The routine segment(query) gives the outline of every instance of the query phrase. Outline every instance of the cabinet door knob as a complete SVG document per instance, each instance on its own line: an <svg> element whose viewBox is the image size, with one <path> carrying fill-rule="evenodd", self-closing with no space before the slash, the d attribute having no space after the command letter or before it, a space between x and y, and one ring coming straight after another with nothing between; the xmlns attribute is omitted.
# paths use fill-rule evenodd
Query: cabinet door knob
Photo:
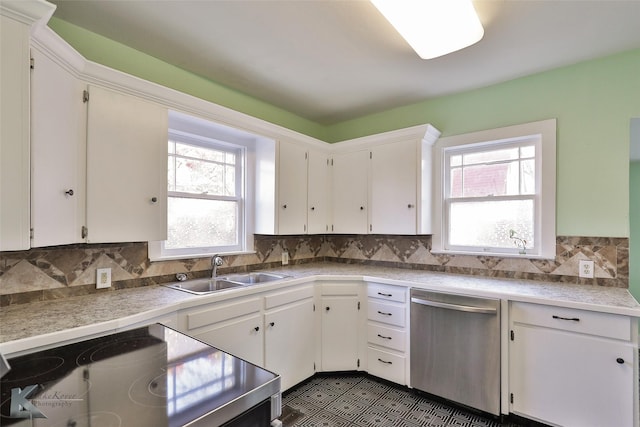
<svg viewBox="0 0 640 427"><path fill-rule="evenodd" d="M624 364L625 362L626 361L622 358L617 358L616 361L618 364Z"/></svg>
<svg viewBox="0 0 640 427"><path fill-rule="evenodd" d="M364 207L362 206L361 205L360 210L364 210Z"/></svg>
<svg viewBox="0 0 640 427"><path fill-rule="evenodd" d="M413 204L409 204L406 206L410 209L415 207L415 205Z"/></svg>
<svg viewBox="0 0 640 427"><path fill-rule="evenodd" d="M312 206L311 209L311 211L314 211L315 209L316 208Z"/></svg>
<svg viewBox="0 0 640 427"><path fill-rule="evenodd" d="M330 311L330 307L327 306L325 309L327 312Z"/></svg>
<svg viewBox="0 0 640 427"><path fill-rule="evenodd" d="M70 190L65 191L65 194L69 196L73 196L74 194L74 193L73 189L68 189Z"/></svg>
<svg viewBox="0 0 640 427"><path fill-rule="evenodd" d="M152 203L157 203L158 199L157 197L152 197L151 200Z"/></svg>
<svg viewBox="0 0 640 427"><path fill-rule="evenodd" d="M275 322L271 322L268 324L272 327L276 326L275 325Z"/></svg>
<svg viewBox="0 0 640 427"><path fill-rule="evenodd" d="M254 329L257 333L260 329L258 326L254 328Z"/></svg>
<svg viewBox="0 0 640 427"><path fill-rule="evenodd" d="M287 204L285 204L281 207L284 209L288 208L287 207Z"/></svg>

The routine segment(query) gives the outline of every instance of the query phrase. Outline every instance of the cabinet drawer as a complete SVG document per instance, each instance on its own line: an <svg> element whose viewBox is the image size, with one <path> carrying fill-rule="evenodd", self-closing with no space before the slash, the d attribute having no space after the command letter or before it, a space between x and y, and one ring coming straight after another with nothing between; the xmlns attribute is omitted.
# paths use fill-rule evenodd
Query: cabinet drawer
<svg viewBox="0 0 640 427"><path fill-rule="evenodd" d="M406 335L406 331L386 327L375 324L369 323L367 330L368 343L385 347L402 352L405 352Z"/></svg>
<svg viewBox="0 0 640 427"><path fill-rule="evenodd" d="M306 286L301 288L292 290L288 290L271 294L265 297L265 309L269 309L294 302L313 297L314 295L314 286Z"/></svg>
<svg viewBox="0 0 640 427"><path fill-rule="evenodd" d="M514 302L511 306L511 321L515 323L527 324L599 336L624 340L631 340L631 321L629 317L625 316L568 308L535 304Z"/></svg>
<svg viewBox="0 0 640 427"><path fill-rule="evenodd" d="M405 306L395 305L369 300L368 303L368 319L397 326L404 327L406 323L405 314Z"/></svg>
<svg viewBox="0 0 640 427"><path fill-rule="evenodd" d="M405 385L405 368L406 358L403 356L397 355L370 347L367 350L368 361L367 370L369 374L391 381L398 384Z"/></svg>
<svg viewBox="0 0 640 427"><path fill-rule="evenodd" d="M261 307L261 298L255 298L238 302L226 304L216 304L210 305L201 310L192 312L186 314L187 325L187 329L190 330L235 318L260 311Z"/></svg>
<svg viewBox="0 0 640 427"><path fill-rule="evenodd" d="M336 283L331 282L329 283L322 283L322 289L321 294L324 296L357 296L359 292L359 283L350 282Z"/></svg>
<svg viewBox="0 0 640 427"><path fill-rule="evenodd" d="M406 288L398 286L375 284L368 284L367 289L368 297L392 301L401 302L406 302Z"/></svg>

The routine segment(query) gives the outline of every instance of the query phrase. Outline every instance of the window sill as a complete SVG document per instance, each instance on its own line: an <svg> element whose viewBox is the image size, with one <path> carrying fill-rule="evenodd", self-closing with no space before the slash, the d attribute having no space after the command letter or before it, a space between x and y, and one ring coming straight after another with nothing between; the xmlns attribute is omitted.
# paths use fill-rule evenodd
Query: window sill
<svg viewBox="0 0 640 427"><path fill-rule="evenodd" d="M223 252L207 253L188 255L182 254L159 256L153 256L149 253L149 260L152 262L164 261L179 260L183 260L205 258L209 258L215 255L222 256L222 257L232 255L248 255L255 254L257 251L240 251L236 252Z"/></svg>
<svg viewBox="0 0 640 427"><path fill-rule="evenodd" d="M481 252L463 251L443 250L439 250L433 249L430 251L432 254L451 255L456 255L479 256L486 256L504 258L516 258L527 259L550 260L554 260L555 256L546 255L530 254L501 253L497 252Z"/></svg>

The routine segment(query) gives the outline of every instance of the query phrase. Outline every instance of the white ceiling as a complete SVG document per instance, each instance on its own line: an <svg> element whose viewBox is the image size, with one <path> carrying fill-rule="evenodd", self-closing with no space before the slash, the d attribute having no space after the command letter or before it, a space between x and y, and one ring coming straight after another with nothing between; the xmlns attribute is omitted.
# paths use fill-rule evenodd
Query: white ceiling
<svg viewBox="0 0 640 427"><path fill-rule="evenodd" d="M246 94L321 124L330 124L434 97L485 86L578 62L640 47L640 0L474 0L475 5L485 29L484 38L477 44L447 56L431 60L421 60L371 4L364 0L136 0L49 0L58 6L55 16Z"/></svg>

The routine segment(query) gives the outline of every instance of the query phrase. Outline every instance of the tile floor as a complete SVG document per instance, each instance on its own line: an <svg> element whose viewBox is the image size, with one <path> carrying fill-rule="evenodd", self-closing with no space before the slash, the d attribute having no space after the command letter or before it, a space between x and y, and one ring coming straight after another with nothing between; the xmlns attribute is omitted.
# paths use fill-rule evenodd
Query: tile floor
<svg viewBox="0 0 640 427"><path fill-rule="evenodd" d="M438 427L460 426L469 427L517 427L517 424L500 424L497 420L488 418L431 400L425 396L366 375L352 375L317 376L293 389L286 392L283 397L283 416L281 417L284 427L366 427L373 426L396 427L415 427L419 426Z"/></svg>

